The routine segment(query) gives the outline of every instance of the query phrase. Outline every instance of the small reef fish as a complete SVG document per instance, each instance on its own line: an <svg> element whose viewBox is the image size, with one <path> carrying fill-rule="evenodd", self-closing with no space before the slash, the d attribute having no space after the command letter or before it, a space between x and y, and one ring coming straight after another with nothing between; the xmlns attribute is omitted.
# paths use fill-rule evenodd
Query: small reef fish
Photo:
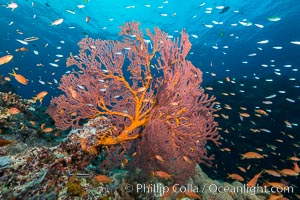
<svg viewBox="0 0 300 200"><path fill-rule="evenodd" d="M231 7L227 6L225 7L218 13L222 14L228 11L230 8Z"/></svg>
<svg viewBox="0 0 300 200"><path fill-rule="evenodd" d="M260 24L253 24L259 28L264 28L264 26Z"/></svg>
<svg viewBox="0 0 300 200"><path fill-rule="evenodd" d="M18 4L13 2L9 4L8 4L6 8L10 8L12 12L13 10L14 12L14 9L18 8Z"/></svg>
<svg viewBox="0 0 300 200"><path fill-rule="evenodd" d="M69 13L74 14L76 14L75 11L69 9L65 10Z"/></svg>
<svg viewBox="0 0 300 200"><path fill-rule="evenodd" d="M264 110L260 109L256 109L258 110L255 110L255 112L261 115L268 115L268 113Z"/></svg>
<svg viewBox="0 0 300 200"><path fill-rule="evenodd" d="M98 175L94 178L97 182L106 183L110 183L112 181L111 178L107 177L109 176L102 175Z"/></svg>
<svg viewBox="0 0 300 200"><path fill-rule="evenodd" d="M24 52L28 52L28 49L24 47L23 47L16 49L15 52L23 51Z"/></svg>
<svg viewBox="0 0 300 200"><path fill-rule="evenodd" d="M257 42L257 44L266 44L270 41L268 40L264 40Z"/></svg>
<svg viewBox="0 0 300 200"><path fill-rule="evenodd" d="M285 188L287 185L283 183L279 182L267 182L264 184L268 187L281 188Z"/></svg>
<svg viewBox="0 0 300 200"><path fill-rule="evenodd" d="M7 55L0 58L0 65L1 65L5 64L9 62L13 59L13 55Z"/></svg>
<svg viewBox="0 0 300 200"><path fill-rule="evenodd" d="M162 162L166 161L159 155L155 155L155 158L160 161Z"/></svg>
<svg viewBox="0 0 300 200"><path fill-rule="evenodd" d="M263 172L262 170L261 172L257 174L247 183L247 187L252 187L256 186L258 179L261 175Z"/></svg>
<svg viewBox="0 0 300 200"><path fill-rule="evenodd" d="M28 83L27 79L22 75L20 74L16 74L16 73L13 69L13 73L8 73L13 76L14 76L16 80L20 83L24 85L27 85Z"/></svg>
<svg viewBox="0 0 300 200"><path fill-rule="evenodd" d="M73 99L76 99L78 95L77 94L76 89L75 91L71 85L69 88L69 90Z"/></svg>
<svg viewBox="0 0 300 200"><path fill-rule="evenodd" d="M299 160L300 162L300 158L293 156L294 157L290 157L287 159L298 162Z"/></svg>
<svg viewBox="0 0 300 200"><path fill-rule="evenodd" d="M238 169L242 172L246 173L246 169L242 167L239 166Z"/></svg>
<svg viewBox="0 0 300 200"><path fill-rule="evenodd" d="M153 172L153 174L154 175L160 178L167 179L172 179L171 175L166 172L162 171L157 171Z"/></svg>
<svg viewBox="0 0 300 200"><path fill-rule="evenodd" d="M59 67L59 65L55 63L48 63L52 66L55 67Z"/></svg>
<svg viewBox="0 0 300 200"><path fill-rule="evenodd" d="M244 178L238 174L232 173L234 174L228 174L228 177L226 178L228 178L242 182L243 180L244 182Z"/></svg>
<svg viewBox="0 0 300 200"><path fill-rule="evenodd" d="M268 156L266 155L262 155L258 153L254 152L248 152L244 154L240 154L242 155L242 159L260 159Z"/></svg>
<svg viewBox="0 0 300 200"><path fill-rule="evenodd" d="M31 37L25 38L24 41L29 42L35 41L40 39L38 38L40 37L35 37L33 36Z"/></svg>
<svg viewBox="0 0 300 200"><path fill-rule="evenodd" d="M62 24L64 20L65 19L61 18L59 19L58 19L52 22L51 25L52 26L54 26Z"/></svg>
<svg viewBox="0 0 300 200"><path fill-rule="evenodd" d="M299 45L300 45L300 41L291 41L290 43L292 44Z"/></svg>
<svg viewBox="0 0 300 200"><path fill-rule="evenodd" d="M293 168L293 169L295 172L300 173L300 169L297 163L295 162L293 162L294 167Z"/></svg>
<svg viewBox="0 0 300 200"><path fill-rule="evenodd" d="M277 177L281 177L281 174L278 172L274 170L264 170L264 173L266 173L272 176Z"/></svg>
<svg viewBox="0 0 300 200"><path fill-rule="evenodd" d="M53 128L48 127L43 129L42 128L42 132L47 133L53 132Z"/></svg>
<svg viewBox="0 0 300 200"><path fill-rule="evenodd" d="M194 163L188 158L190 157L184 156L183 155L183 159L186 163L190 164Z"/></svg>
<svg viewBox="0 0 300 200"><path fill-rule="evenodd" d="M298 176L299 174L299 172L297 172L292 169L283 169L278 172L283 176Z"/></svg>
<svg viewBox="0 0 300 200"><path fill-rule="evenodd" d="M266 18L269 20L267 21L276 22L281 20L281 18L276 16L275 16L270 17Z"/></svg>
<svg viewBox="0 0 300 200"><path fill-rule="evenodd" d="M238 114L242 117L250 117L250 114L246 113L240 113Z"/></svg>
<svg viewBox="0 0 300 200"><path fill-rule="evenodd" d="M21 43L21 44L28 45L29 43L23 40L17 39L15 40Z"/></svg>
<svg viewBox="0 0 300 200"><path fill-rule="evenodd" d="M80 5L82 4L78 5L77 4L77 8L81 9L86 7L84 6L86 5Z"/></svg>
<svg viewBox="0 0 300 200"><path fill-rule="evenodd" d="M8 113L12 115L15 115L20 113L20 110L18 108L12 107L8 109Z"/></svg>
<svg viewBox="0 0 300 200"><path fill-rule="evenodd" d="M40 104L42 104L43 98L49 93L47 91L43 91L39 93L33 98L33 102L35 103L38 99L40 102Z"/></svg>

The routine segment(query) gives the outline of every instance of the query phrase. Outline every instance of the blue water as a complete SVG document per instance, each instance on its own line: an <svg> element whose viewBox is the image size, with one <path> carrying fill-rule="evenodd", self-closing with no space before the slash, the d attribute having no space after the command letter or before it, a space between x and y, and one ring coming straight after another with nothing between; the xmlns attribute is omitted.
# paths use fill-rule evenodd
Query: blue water
<svg viewBox="0 0 300 200"><path fill-rule="evenodd" d="M261 100L277 91L277 87L265 94L263 86L264 79L272 79L274 83L280 81L283 90L289 91L292 87L293 94L286 93L280 101L278 110L291 109L286 115L294 115L290 119L294 120L299 119L299 114L293 112L293 107L299 106L300 87L298 90L300 75L300 45L292 44L291 41L300 41L300 0L267 0L263 1L253 0L218 0L212 1L150 0L146 1L128 0L117 1L89 0L71 0L27 1L23 0L15 1L19 6L13 11L5 6L11 1L2 1L0 8L0 58L8 53L14 55L14 59L10 63L0 66L0 75L8 76L14 67L20 69L16 72L23 75L30 81L28 85L22 85L12 78L11 82L16 89L18 94L25 98L30 98L39 92L45 90L49 92L42 104L47 105L52 97L60 94L54 79L59 82L62 75L74 68L65 66L66 60L71 51L75 56L79 50L77 43L81 38L86 37L117 40L120 26L129 21L140 21L142 29L158 27L175 38L183 28L189 33L192 46L188 59L203 71L204 85L214 85L220 80L224 81L227 76L234 80L239 80L238 84L248 81L258 85L258 94L262 95ZM33 36L40 39L24 45L17 41ZM50 25L55 19L64 18L63 23L57 26ZM15 48L27 47L30 52L15 52ZM281 119L272 119L272 123L282 122L289 117L283 115ZM292 98L296 100L294 104L289 104L283 98ZM268 17L279 17L280 21L269 21ZM219 6L230 7L224 14ZM57 62L55 62L57 54L64 56ZM295 134L295 129L284 130L291 134ZM252 22L251 26L244 26L242 22ZM259 41L269 40L267 44L258 44ZM57 63L60 67L53 67L48 63ZM90 17L90 21L86 22L86 16ZM39 52L38 56L34 54L34 50ZM204 13L210 9L212 13ZM280 76L273 72L281 72ZM35 66L40 63L45 66ZM217 100L222 102L222 96ZM84 4L84 8L77 7ZM46 83L42 85L39 80ZM236 94L240 88L235 89ZM208 24L214 26L209 28ZM255 56L248 56L255 53ZM237 104L238 106L248 106ZM252 96L251 101L255 100Z"/></svg>
<svg viewBox="0 0 300 200"><path fill-rule="evenodd" d="M220 79L228 75L236 77L255 73L259 75L272 74L272 69L261 69L260 64L269 64L271 59L275 60L276 68L281 68L285 64L291 64L294 69L299 67L300 46L290 44L290 41L300 40L300 24L295 20L300 18L300 5L298 1L207 1L185 1L183 6L182 1L94 1L53 1L14 1L19 5L13 12L5 6L10 1L1 1L1 10L0 55L4 55L7 51L15 56L11 63L1 66L0 73L6 75L14 67L18 67L20 73L30 80L29 85L23 86L13 80L12 84L18 88L18 93L26 98L30 98L39 91L46 90L51 94L55 94L57 85L41 84L37 81L53 82L53 78L59 80L62 74L69 69L65 67L65 61L71 51L75 55L78 51L77 42L83 37L89 36L94 38L109 39L118 39L118 27L126 22L134 20L141 22L143 28L159 27L170 35L178 35L177 31L184 29L190 34L197 35L199 38L189 37L193 45L189 59L204 71L214 72ZM22 40L31 36L39 37L39 40L31 42L27 45L20 44L16 39ZM55 54L60 54L64 56L58 63L58 69L48 64L56 59ZM57 26L50 26L51 22L62 17L65 21ZM284 69L287 76L299 77L299 73ZM276 16L282 19L276 22L271 22L266 19L272 16ZM30 51L14 53L16 48L27 47ZM238 23L244 20L252 22L252 26L244 26ZM231 7L224 13L220 14L221 10L218 6ZM213 80L209 75L204 75L204 81ZM256 44L262 40L270 40L267 44ZM281 50L272 49L273 46L283 46ZM211 15L204 12L211 7ZM84 20L88 15L91 19L88 23ZM265 28L259 28L253 24L261 24ZM42 63L45 67L36 67L37 63ZM248 57L252 53L257 53L256 57ZM49 102L50 94L45 98L45 102ZM33 50L37 50L39 55L34 55ZM214 25L211 29L203 25ZM222 24L215 24L211 21L222 22ZM77 5L85 5L80 10ZM248 61L248 64L242 64L242 61ZM230 73L225 73L225 69L229 69ZM22 35L18 34L17 30L22 31ZM65 11L70 9L74 14ZM213 49L212 46L218 46L218 49ZM167 14L166 18L160 14ZM56 49L59 45L62 49ZM223 49L226 45L229 49ZM262 47L261 51L256 48ZM64 44L59 42L64 40ZM44 47L47 42L48 47ZM14 24L9 25L10 21Z"/></svg>

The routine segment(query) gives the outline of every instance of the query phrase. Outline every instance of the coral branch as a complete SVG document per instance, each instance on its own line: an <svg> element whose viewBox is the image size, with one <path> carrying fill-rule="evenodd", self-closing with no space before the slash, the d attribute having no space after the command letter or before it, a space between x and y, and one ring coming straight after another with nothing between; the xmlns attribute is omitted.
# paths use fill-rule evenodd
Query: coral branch
<svg viewBox="0 0 300 200"><path fill-rule="evenodd" d="M51 100L51 106L47 111L54 119L57 127L61 129L66 129L71 126L74 128L79 126L81 119L94 118L99 115L107 115L117 127L117 130L110 136L99 141L99 145L108 145L117 144L128 140L132 140L138 138L138 128L144 126L153 107L150 102L155 102L155 92L154 79L150 67L150 63L155 53L154 50L152 53L148 51L148 43L144 41L142 32L138 28L138 23L128 23L123 28L124 39L122 42L118 41L96 40L89 38L82 39L79 43L81 50L77 56L70 55L67 61L67 66L75 65L80 69L82 73L75 73L63 76L60 87L64 94ZM136 37L131 37L132 32Z"/></svg>
<svg viewBox="0 0 300 200"><path fill-rule="evenodd" d="M201 87L202 79L202 72L186 59L191 48L191 44L185 31L181 31L181 38L171 40L166 33L155 27L154 34L147 29L145 37L139 27L139 23L131 22L124 25L121 29L122 41L116 41L85 38L79 42L80 51L77 56L70 55L67 61L67 66L76 65L80 71L63 76L59 87L65 94L53 99L47 112L52 116L58 128L63 129L70 127L78 127L82 119L94 118L100 115L104 115L115 125L113 130L99 136L96 146L101 145L120 152L118 147L123 148L122 153L115 153L124 157L128 143L138 142L132 146L137 146L137 153L133 162L147 173L161 169L175 175L176 181L180 182L193 175L196 163L202 163L211 164L212 156L208 156L206 148L207 141L218 145L219 136L217 130L217 124L212 116L215 111L215 98L207 96ZM162 163L156 159L157 155L161 156L166 162ZM86 146L83 139L83 146ZM141 140L136 140L141 136Z"/></svg>

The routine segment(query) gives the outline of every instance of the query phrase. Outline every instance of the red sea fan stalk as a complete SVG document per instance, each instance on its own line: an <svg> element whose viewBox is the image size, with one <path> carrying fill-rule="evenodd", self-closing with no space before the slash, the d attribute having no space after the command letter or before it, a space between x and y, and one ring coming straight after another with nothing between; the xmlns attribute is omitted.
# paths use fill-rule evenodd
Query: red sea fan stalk
<svg viewBox="0 0 300 200"><path fill-rule="evenodd" d="M212 116L215 111L215 99L206 95L201 87L202 79L202 72L193 65L186 57L191 47L187 34L182 30L180 39L171 40L167 34L156 27L153 34L147 29L147 40L138 28L139 24L132 21L121 28L122 41L83 39L79 42L80 52L77 56L70 55L67 61L67 66L76 65L81 71L64 76L59 87L65 94L52 99L48 112L53 118L58 128L65 129L71 126L76 128L81 119L94 118L100 115L104 115L110 118L115 127L114 131L104 135L100 135L96 145L110 145L121 144L125 149L127 144L133 141L137 141L137 153L134 159L134 163L146 172L161 170L171 173L181 183L185 178L194 174L196 163L211 163L212 158L207 155L206 145L209 140L218 145L219 136L217 130L217 124ZM163 75L158 78L154 78L154 73ZM141 141L135 139L141 136Z"/></svg>

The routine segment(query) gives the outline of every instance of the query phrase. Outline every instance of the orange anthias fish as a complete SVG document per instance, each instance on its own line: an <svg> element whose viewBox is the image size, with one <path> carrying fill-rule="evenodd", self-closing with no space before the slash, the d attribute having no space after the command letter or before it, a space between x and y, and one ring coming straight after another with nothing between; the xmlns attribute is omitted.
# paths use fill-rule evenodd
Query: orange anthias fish
<svg viewBox="0 0 300 200"><path fill-rule="evenodd" d="M155 155L155 158L158 160L162 162L164 162L164 159L159 155Z"/></svg>
<svg viewBox="0 0 300 200"><path fill-rule="evenodd" d="M281 174L278 172L274 170L264 170L264 172L272 176L277 177L281 177Z"/></svg>
<svg viewBox="0 0 300 200"><path fill-rule="evenodd" d="M47 133L53 132L53 128L47 127L49 128L44 128L42 131L42 132Z"/></svg>
<svg viewBox="0 0 300 200"><path fill-rule="evenodd" d="M94 178L94 179L99 182L104 183L110 183L112 180L107 176L103 175L99 175Z"/></svg>
<svg viewBox="0 0 300 200"><path fill-rule="evenodd" d="M297 163L295 162L293 162L294 167L293 168L293 169L295 172L300 173L300 169Z"/></svg>
<svg viewBox="0 0 300 200"><path fill-rule="evenodd" d="M17 81L22 84L27 85L28 83L27 79L22 75L18 74L16 74L16 73L13 69L13 73L8 73L13 76L14 76Z"/></svg>
<svg viewBox="0 0 300 200"><path fill-rule="evenodd" d="M166 179L172 179L171 175L166 172L162 171L155 171L154 174L155 176Z"/></svg>
<svg viewBox="0 0 300 200"><path fill-rule="evenodd" d="M44 123L42 123L40 127L42 130L44 129L46 124Z"/></svg>
<svg viewBox="0 0 300 200"><path fill-rule="evenodd" d="M258 153L254 152L248 152L244 154L240 154L242 155L242 159L260 159L268 156L266 155L262 155Z"/></svg>
<svg viewBox="0 0 300 200"><path fill-rule="evenodd" d="M33 98L34 104L38 99L40 102L41 105L42 103L43 98L49 93L47 91L43 91L39 93L36 95L37 96Z"/></svg>
<svg viewBox="0 0 300 200"><path fill-rule="evenodd" d="M239 113L241 117L246 117L244 118L250 117L250 114L243 112L244 113Z"/></svg>
<svg viewBox="0 0 300 200"><path fill-rule="evenodd" d="M297 176L300 174L292 169L283 169L279 171L282 176Z"/></svg>
<svg viewBox="0 0 300 200"><path fill-rule="evenodd" d="M234 174L228 174L228 177L226 178L232 178L230 179L236 180L241 182L244 181L244 178L238 174L232 173Z"/></svg>
<svg viewBox="0 0 300 200"><path fill-rule="evenodd" d="M9 62L13 59L13 55L7 55L0 58L0 65L1 65L5 64Z"/></svg>
<svg viewBox="0 0 300 200"><path fill-rule="evenodd" d="M279 182L267 182L264 184L268 187L280 188L285 189L283 188L287 187L287 185L283 183Z"/></svg>
<svg viewBox="0 0 300 200"><path fill-rule="evenodd" d="M24 47L22 47L15 50L17 52L21 51L26 52L28 52L28 49Z"/></svg>
<svg viewBox="0 0 300 200"><path fill-rule="evenodd" d="M260 109L256 109L258 110L255 110L255 112L261 115L268 115L268 113L264 110Z"/></svg>
<svg viewBox="0 0 300 200"><path fill-rule="evenodd" d="M261 175L263 172L262 170L261 172L257 174L247 183L247 187L252 187L256 186L258 179Z"/></svg>
<svg viewBox="0 0 300 200"><path fill-rule="evenodd" d="M42 131L42 132L47 133L54 131L53 130L53 128L47 127L49 128L45 128L45 125L47 124L43 123L42 123L40 127Z"/></svg>
<svg viewBox="0 0 300 200"><path fill-rule="evenodd" d="M246 169L242 167L239 166L238 169L243 172L246 173Z"/></svg>
<svg viewBox="0 0 300 200"><path fill-rule="evenodd" d="M183 155L183 160L189 164L193 164L193 162L188 158L190 157L184 156Z"/></svg>
<svg viewBox="0 0 300 200"><path fill-rule="evenodd" d="M12 107L8 109L8 113L12 115L15 115L20 113L21 112L18 108Z"/></svg>
<svg viewBox="0 0 300 200"><path fill-rule="evenodd" d="M300 158L293 156L294 157L290 157L287 159L294 161L300 161Z"/></svg>
<svg viewBox="0 0 300 200"><path fill-rule="evenodd" d="M75 91L71 85L69 88L69 90L73 99L76 99L78 95L77 94L76 89Z"/></svg>

